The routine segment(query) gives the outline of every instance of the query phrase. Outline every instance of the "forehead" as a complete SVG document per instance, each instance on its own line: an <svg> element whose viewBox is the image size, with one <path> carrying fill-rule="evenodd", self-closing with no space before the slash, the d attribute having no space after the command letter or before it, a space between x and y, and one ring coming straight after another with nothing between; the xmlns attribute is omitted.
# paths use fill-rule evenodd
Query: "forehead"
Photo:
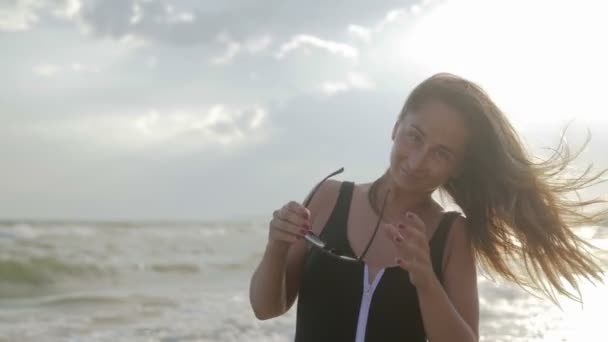
<svg viewBox="0 0 608 342"><path fill-rule="evenodd" d="M430 101L421 105L417 110L409 112L403 119L402 125L406 127L418 127L425 135L427 140L431 141L432 143L444 145L458 151L463 151L469 134L466 124L462 115L457 111L442 102L436 101Z"/></svg>

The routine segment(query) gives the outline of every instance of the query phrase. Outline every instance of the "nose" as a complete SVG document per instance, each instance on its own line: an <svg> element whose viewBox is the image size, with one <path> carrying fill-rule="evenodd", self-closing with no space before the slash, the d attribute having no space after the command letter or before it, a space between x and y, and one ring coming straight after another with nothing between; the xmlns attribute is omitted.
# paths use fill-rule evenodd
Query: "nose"
<svg viewBox="0 0 608 342"><path fill-rule="evenodd" d="M416 152L409 154L407 159L407 163L409 171L415 176L418 174L423 173L425 169L426 165L426 153L423 151L416 151Z"/></svg>

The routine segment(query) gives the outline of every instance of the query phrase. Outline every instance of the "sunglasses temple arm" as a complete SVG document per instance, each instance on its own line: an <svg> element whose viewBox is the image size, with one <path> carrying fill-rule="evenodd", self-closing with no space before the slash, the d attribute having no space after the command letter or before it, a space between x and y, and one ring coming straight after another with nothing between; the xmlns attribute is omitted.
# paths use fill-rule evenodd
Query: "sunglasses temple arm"
<svg viewBox="0 0 608 342"><path fill-rule="evenodd" d="M334 172L327 176L317 184L311 192L307 199L306 199L304 203L304 207L308 208L309 205L311 201L321 184L325 182L328 179L334 176L343 172L344 168L343 167L338 170L334 171Z"/></svg>
<svg viewBox="0 0 608 342"><path fill-rule="evenodd" d="M387 199L389 192L387 192L384 198L382 207L379 219L377 223L373 233L363 252L357 259L360 261L364 258L368 251L376 235L382 220L382 216L384 212Z"/></svg>

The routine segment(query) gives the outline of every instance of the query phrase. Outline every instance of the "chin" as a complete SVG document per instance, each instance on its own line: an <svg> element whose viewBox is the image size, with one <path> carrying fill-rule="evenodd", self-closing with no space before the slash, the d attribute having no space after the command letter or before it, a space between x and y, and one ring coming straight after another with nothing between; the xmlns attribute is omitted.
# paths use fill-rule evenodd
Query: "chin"
<svg viewBox="0 0 608 342"><path fill-rule="evenodd" d="M410 177L403 175L399 170L395 171L396 170L391 170L391 179L394 184L398 187L403 190L416 190L420 188L421 182Z"/></svg>
<svg viewBox="0 0 608 342"><path fill-rule="evenodd" d="M429 179L415 179L410 176L404 175L398 170L391 169L390 175L391 177L391 181L401 190L411 192L417 192L424 193L433 192L440 185L430 184Z"/></svg>

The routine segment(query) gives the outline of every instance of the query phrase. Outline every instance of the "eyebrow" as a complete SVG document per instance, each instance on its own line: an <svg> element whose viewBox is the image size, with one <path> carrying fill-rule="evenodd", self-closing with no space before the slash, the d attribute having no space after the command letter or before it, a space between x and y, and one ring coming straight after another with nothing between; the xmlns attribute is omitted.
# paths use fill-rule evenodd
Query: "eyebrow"
<svg viewBox="0 0 608 342"><path fill-rule="evenodd" d="M442 144L439 144L439 147L454 156L456 156L456 155L455 151L454 151L447 146ZM417 125L412 123L411 126L415 129L424 137L426 137L426 133Z"/></svg>

